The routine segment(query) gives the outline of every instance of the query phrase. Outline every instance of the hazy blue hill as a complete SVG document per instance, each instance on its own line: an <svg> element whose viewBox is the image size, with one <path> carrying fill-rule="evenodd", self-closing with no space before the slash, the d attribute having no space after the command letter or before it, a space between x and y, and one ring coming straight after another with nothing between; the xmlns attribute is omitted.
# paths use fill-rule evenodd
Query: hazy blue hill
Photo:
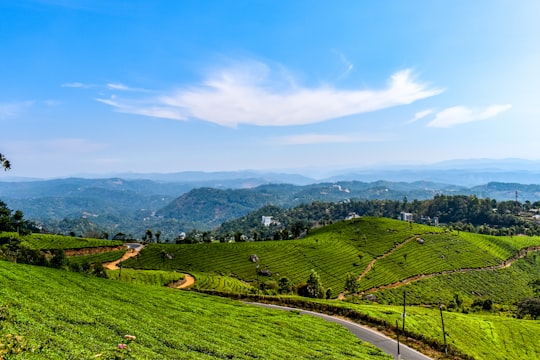
<svg viewBox="0 0 540 360"><path fill-rule="evenodd" d="M518 193L518 200L522 202L528 200L533 202L540 200L540 185L528 185L513 183L491 182L485 185L472 187L470 191L479 197L488 197L503 200L515 200L516 192Z"/></svg>
<svg viewBox="0 0 540 360"><path fill-rule="evenodd" d="M458 195L472 195L499 200L513 200L517 190L519 201L540 201L540 185L526 185L522 183L493 181L471 187L450 184L457 176L461 179L459 183L476 182L491 173L493 179L502 174L523 172L532 176L536 168L529 163L504 162L498 169L492 162L479 162L457 162L422 168L369 170L375 179L361 182L367 172L334 177L340 181L317 182L301 175L250 171L205 173L201 172L187 172L172 174L130 174L130 179L116 178L100 179L74 178L34 181L0 181L0 199L12 209L22 210L27 219L38 221L54 232L65 232L65 226L59 223L66 218L71 220L86 219L83 228L88 228L88 221L110 234L119 232L130 233L140 237L146 229L161 230L165 237L174 238L181 232L193 229L206 230L214 228L227 221L241 217L269 204L287 208L314 202L345 202L351 200L402 200L406 197L409 201L431 199L435 194ZM427 181L429 174L436 174L437 181ZM526 165L531 165L531 170L515 170ZM154 179L142 179L138 177L148 176ZM536 176L533 184L537 183L540 176ZM400 180L391 181L394 175ZM412 181L407 181L409 174Z"/></svg>
<svg viewBox="0 0 540 360"><path fill-rule="evenodd" d="M275 201L276 196L268 193L261 192L251 189L224 190L209 188L199 188L191 191L181 196L168 205L158 211L155 215L167 218L174 218L183 221L190 221L198 225L199 228L208 229L218 226L224 221L243 216L250 212L267 204Z"/></svg>

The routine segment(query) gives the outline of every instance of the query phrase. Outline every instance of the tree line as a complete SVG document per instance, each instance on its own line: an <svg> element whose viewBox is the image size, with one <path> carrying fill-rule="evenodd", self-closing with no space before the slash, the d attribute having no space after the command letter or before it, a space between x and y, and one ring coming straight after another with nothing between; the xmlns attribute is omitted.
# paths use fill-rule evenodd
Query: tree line
<svg viewBox="0 0 540 360"><path fill-rule="evenodd" d="M303 236L311 229L356 216L364 216L383 217L397 219L402 212L412 214L414 222L425 223L434 225L436 218L438 224L452 229L491 235L502 235L509 236L521 234L531 236L540 234L540 220L534 216L539 214L540 202L498 201L488 198L479 198L473 195L436 195L433 199L408 201L406 197L401 200L354 200L335 203L317 202L299 205L293 208L287 209L272 205L268 205L241 218L226 222L212 231L191 230L181 239L176 239L178 243L195 243L217 241L254 241L295 239ZM263 216L272 216L272 222L268 225L264 225L261 220Z"/></svg>

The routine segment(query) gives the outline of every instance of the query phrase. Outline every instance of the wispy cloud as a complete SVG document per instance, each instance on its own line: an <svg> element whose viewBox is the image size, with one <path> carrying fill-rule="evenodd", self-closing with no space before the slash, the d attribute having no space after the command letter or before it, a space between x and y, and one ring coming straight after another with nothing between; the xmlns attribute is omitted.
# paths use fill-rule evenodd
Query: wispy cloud
<svg viewBox="0 0 540 360"><path fill-rule="evenodd" d="M19 115L34 104L34 101L24 101L5 103L0 103L0 119L18 116Z"/></svg>
<svg viewBox="0 0 540 360"><path fill-rule="evenodd" d="M508 104L503 105L491 105L484 109L472 109L461 106L457 106L448 108L436 113L435 118L427 124L428 127L449 128L458 125L489 119L511 109L512 105Z"/></svg>
<svg viewBox="0 0 540 360"><path fill-rule="evenodd" d="M426 117L426 116L430 115L434 112L432 109L429 109L425 110L415 113L414 117L406 123L413 123L421 119Z"/></svg>
<svg viewBox="0 0 540 360"><path fill-rule="evenodd" d="M157 101L153 104L147 101L129 102L124 102L116 100L117 97L113 95L109 98L95 98L96 101L115 107L118 112L135 114L158 118L161 118L175 120L187 120L187 118L181 115L176 108L163 105L154 105L160 103Z"/></svg>
<svg viewBox="0 0 540 360"><path fill-rule="evenodd" d="M138 88L130 87L126 85L119 83L108 83L107 85L106 83L106 87L111 90L125 91L138 92L147 92L148 90L142 88Z"/></svg>
<svg viewBox="0 0 540 360"><path fill-rule="evenodd" d="M373 136L369 136L358 134L350 134L346 135L338 134L315 134L302 134L286 136L273 139L273 143L284 145L300 145L334 143L345 143L368 142L375 142L384 141L384 137Z"/></svg>
<svg viewBox="0 0 540 360"><path fill-rule="evenodd" d="M61 87L74 88L93 88L97 86L93 84L89 84L78 82L71 82L69 83L65 83L61 84Z"/></svg>
<svg viewBox="0 0 540 360"><path fill-rule="evenodd" d="M337 54L342 64L344 65L345 69L339 76L338 78L341 79L346 78L354 68L354 66L352 62L346 57L346 55L336 50L332 51Z"/></svg>
<svg viewBox="0 0 540 360"><path fill-rule="evenodd" d="M288 77L282 78L276 76L266 64L249 62L236 67L220 70L207 77L201 84L166 93L152 98L96 99L99 101L114 107L121 112L179 120L198 119L229 127L234 127L240 124L262 126L284 126L312 124L355 114L359 114L412 103L418 100L440 94L443 90L439 88L433 88L423 83L417 82L409 69L398 72L392 75L386 88L374 90L368 89L344 90L329 86L323 86L312 88L299 86Z"/></svg>

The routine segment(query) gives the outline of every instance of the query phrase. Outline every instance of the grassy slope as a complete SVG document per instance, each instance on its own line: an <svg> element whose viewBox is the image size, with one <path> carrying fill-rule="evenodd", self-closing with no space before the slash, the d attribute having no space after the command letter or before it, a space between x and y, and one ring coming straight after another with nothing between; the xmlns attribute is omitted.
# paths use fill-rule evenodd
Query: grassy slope
<svg viewBox="0 0 540 360"><path fill-rule="evenodd" d="M177 245L152 245L145 248L138 259L130 259L123 263L126 267L173 270L214 274L237 277L246 281L254 281L256 277L255 264L249 261L250 255L255 254L260 258L260 267L269 269L276 281L282 276L288 276L294 284L306 281L312 268L317 271L325 287L333 289L333 294L343 291L346 273L351 272L359 275L374 257L378 256L417 233L436 232L440 229L417 225L411 226L407 223L386 219L365 218L351 221L338 223L312 231L308 237L301 240L219 244ZM166 253L174 256L170 261L162 255ZM266 277L262 276L260 280L265 281Z"/></svg>
<svg viewBox="0 0 540 360"><path fill-rule="evenodd" d="M82 238L48 234L37 234L23 235L21 236L13 232L0 232L0 237L4 237L16 239L20 239L23 245L29 248L42 250L63 249L75 249L106 246L115 246L122 245L123 241L86 238Z"/></svg>
<svg viewBox="0 0 540 360"><path fill-rule="evenodd" d="M210 359L221 358L250 359L254 358L275 359L319 358L336 359L358 358L362 359L391 358L380 354L378 350L360 343L344 328L307 316L300 316L295 313L265 310L225 299L165 288L129 284L52 269L16 264L0 261L0 338L5 340L5 335L10 333L22 336L29 349L24 355L24 359L88 359L99 353L105 354L114 350L125 334L136 335L137 339L131 346L133 357L139 359Z"/></svg>
<svg viewBox="0 0 540 360"><path fill-rule="evenodd" d="M398 304L402 302L403 291L407 291L407 302L411 304L435 304L439 302L448 304L456 293L464 301L464 305L469 306L477 297L488 298L499 304L510 304L520 299L533 296L533 292L529 283L540 278L540 256L536 253L531 253L525 258L515 262L510 267L498 270L483 270L443 275L414 282L395 289L380 290L375 293L380 302Z"/></svg>
<svg viewBox="0 0 540 360"><path fill-rule="evenodd" d="M343 290L346 275L349 271L359 276L373 259L377 259L374 266L359 283L361 291L403 280L421 274L430 274L461 269L472 269L499 265L517 253L519 249L540 244L540 237L496 237L465 233L445 232L438 228L379 218L363 218L350 221L342 222L314 230L304 239L300 240L221 244L177 245L152 245L143 250L139 259L131 259L125 262L126 267L173 270L235 277L252 283L256 278L255 265L248 260L250 255L258 254L261 268L268 268L276 281L281 276L287 276L296 284L306 281L312 268L320 275L324 287L332 288L334 296ZM173 255L172 261L164 257L165 253ZM424 240L423 245L416 241L417 236ZM261 281L268 279L261 276Z"/></svg>
<svg viewBox="0 0 540 360"><path fill-rule="evenodd" d="M144 271L129 269L123 269L121 270L107 270L106 272L109 279L114 280L119 280L128 283L149 285L164 286L184 278L184 274L157 270L148 270Z"/></svg>
<svg viewBox="0 0 540 360"><path fill-rule="evenodd" d="M462 353L472 356L478 360L493 360L520 359L527 360L540 358L540 320L522 320L490 314L464 314L447 311L443 312L448 345L457 347ZM443 340L439 308L407 307L406 330L421 334L428 338L438 339L442 344ZM339 302L340 306L348 307L381 319L385 320L394 325L396 320L401 319L403 308L399 306L377 305L358 305Z"/></svg>
<svg viewBox="0 0 540 360"><path fill-rule="evenodd" d="M69 257L69 263L80 264L87 263L91 264L96 263L102 263L111 262L120 259L126 252L126 250L120 250L116 251L111 251L107 252L88 255L72 256Z"/></svg>

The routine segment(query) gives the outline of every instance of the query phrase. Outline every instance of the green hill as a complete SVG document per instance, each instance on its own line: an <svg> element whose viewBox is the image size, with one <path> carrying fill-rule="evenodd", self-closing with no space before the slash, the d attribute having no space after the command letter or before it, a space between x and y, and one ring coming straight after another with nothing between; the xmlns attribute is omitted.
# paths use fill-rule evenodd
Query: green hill
<svg viewBox="0 0 540 360"><path fill-rule="evenodd" d="M407 303L420 305L441 303L455 305L456 295L460 298L465 308L470 308L472 303L478 299L491 299L494 303L511 305L521 299L534 296L533 290L529 284L540 278L540 257L535 253L531 253L526 257L517 261L508 267L496 270L486 270L480 269L476 271L458 272L440 275L406 284L398 288L380 290L375 293L380 303L398 304L402 302L403 291L406 291Z"/></svg>
<svg viewBox="0 0 540 360"><path fill-rule="evenodd" d="M314 230L304 239L299 240L232 243L222 243L183 245L165 245L161 244L147 246L141 253L138 259L130 259L125 262L124 266L142 269L161 269L191 272L203 272L211 274L231 276L250 282L257 281L256 265L249 260L251 255L258 255L260 269L268 269L272 276L260 276L259 281L276 280L286 275L295 284L306 281L312 269L316 270L326 288L331 288L335 296L344 289L345 275L350 272L359 275L368 265L371 260L418 233L442 231L440 229L419 225L412 226L408 223L387 219L364 218L338 223Z"/></svg>
<svg viewBox="0 0 540 360"><path fill-rule="evenodd" d="M10 351L20 355L4 354L0 345L0 357L32 359L93 359L100 353L99 359L263 359L316 359L391 359L375 348L360 342L344 328L318 319L292 312L272 311L221 298L166 288L130 284L58 270L0 261L0 343L12 346ZM124 350L117 345L129 342L125 335L137 336Z"/></svg>
<svg viewBox="0 0 540 360"><path fill-rule="evenodd" d="M124 266L142 269L162 269L234 277L256 286L256 282L277 281L282 277L288 277L294 285L306 281L312 269L316 270L326 288L331 288L334 297L344 290L347 273L351 273L359 278L358 286L360 291L374 291L378 288L425 275L445 275L453 272L489 268L494 270L518 254L520 249L540 245L540 237L513 236L501 237L445 231L441 228L427 226L388 219L366 217L337 223L311 231L307 237L299 240L183 245L150 245L142 251L139 258L126 261ZM258 255L260 269L268 269L267 276L257 277L256 265L248 260L252 254Z"/></svg>

